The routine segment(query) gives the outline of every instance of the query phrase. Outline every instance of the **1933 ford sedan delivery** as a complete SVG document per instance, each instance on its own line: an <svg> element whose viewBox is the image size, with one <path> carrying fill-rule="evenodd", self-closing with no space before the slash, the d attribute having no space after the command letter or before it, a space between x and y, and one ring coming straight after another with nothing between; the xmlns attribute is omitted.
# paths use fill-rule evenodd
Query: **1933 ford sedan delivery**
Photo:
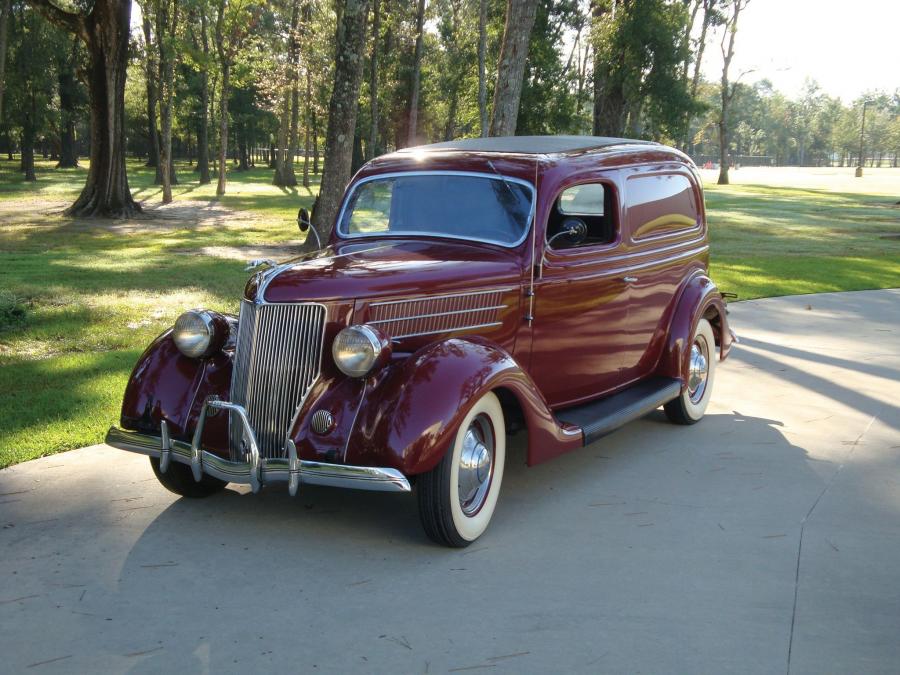
<svg viewBox="0 0 900 675"><path fill-rule="evenodd" d="M141 355L125 392L120 424L107 435L109 445L150 455L154 472L165 487L189 498L214 493L230 482L249 484L253 490L283 480L293 495L303 483L407 493L415 487L423 527L432 540L463 547L483 534L496 507L504 470L507 432L526 430L529 466L591 442L662 405L672 422L691 425L703 416L711 394L716 358L725 358L733 340L721 294L707 275L708 238L701 186L693 163L679 151L653 143L594 137L507 137L463 140L404 150L369 161L350 182L328 243L323 249L259 271L248 281L238 317L200 309L186 312Z"/></svg>

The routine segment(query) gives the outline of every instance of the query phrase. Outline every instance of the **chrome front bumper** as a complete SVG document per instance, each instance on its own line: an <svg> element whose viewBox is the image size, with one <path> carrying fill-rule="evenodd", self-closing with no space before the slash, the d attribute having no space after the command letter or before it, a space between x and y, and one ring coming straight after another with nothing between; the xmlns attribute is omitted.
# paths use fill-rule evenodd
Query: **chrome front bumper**
<svg viewBox="0 0 900 675"><path fill-rule="evenodd" d="M160 471L166 472L172 460L191 466L195 480L199 481L204 473L228 482L250 485L253 492L258 492L263 485L275 482L287 482L291 496L297 493L300 483L376 491L399 492L411 492L410 482L397 469L323 463L298 459L294 442L287 440L287 458L260 458L255 436L243 407L232 403L209 398L205 403L191 443L170 439L166 422L161 423L160 437L114 427L109 428L105 442L115 448L160 458ZM202 448L201 444L204 422L209 409L225 410L236 416L242 426L247 452L247 461L235 462L224 459Z"/></svg>

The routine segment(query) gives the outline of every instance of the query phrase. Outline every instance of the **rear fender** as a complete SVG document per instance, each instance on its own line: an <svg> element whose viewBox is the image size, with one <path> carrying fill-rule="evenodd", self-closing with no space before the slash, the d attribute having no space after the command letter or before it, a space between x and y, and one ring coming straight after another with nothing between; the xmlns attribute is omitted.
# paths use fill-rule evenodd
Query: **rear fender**
<svg viewBox="0 0 900 675"><path fill-rule="evenodd" d="M411 475L427 472L436 466L452 443L459 425L474 402L491 390L505 390L511 393L522 412L528 431L528 463L533 464L581 445L581 429L560 426L536 386L511 355L492 342L479 338L465 339L453 338L426 346L391 368L381 380L370 381L370 388L360 408L348 446L346 462L351 464L389 466Z"/></svg>
<svg viewBox="0 0 900 675"><path fill-rule="evenodd" d="M729 327L725 303L719 290L709 277L701 272L697 272L686 281L680 294L669 327L667 341L657 371L660 376L683 379L689 367L690 346L693 335L701 318L706 318L712 326L721 360L725 360L733 343L733 336Z"/></svg>

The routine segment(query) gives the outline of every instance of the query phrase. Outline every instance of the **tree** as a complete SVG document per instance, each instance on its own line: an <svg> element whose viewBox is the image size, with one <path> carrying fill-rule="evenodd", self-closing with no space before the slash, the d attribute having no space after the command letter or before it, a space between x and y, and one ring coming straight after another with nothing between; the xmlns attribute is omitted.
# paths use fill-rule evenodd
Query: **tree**
<svg viewBox="0 0 900 675"><path fill-rule="evenodd" d="M421 69L424 35L425 0L418 0L416 16L416 39L413 60L408 110L408 129L407 146L417 145L419 102Z"/></svg>
<svg viewBox="0 0 900 675"><path fill-rule="evenodd" d="M145 3L142 13L142 25L144 40L144 57L147 111L148 133L148 154L145 166L156 168L155 184L162 184L162 174L159 161L160 140L157 122L157 107L158 103L157 84L158 68L156 60L156 50L154 46L152 27L152 17L149 3Z"/></svg>
<svg viewBox="0 0 900 675"><path fill-rule="evenodd" d="M65 212L70 215L83 216L128 217L141 210L130 194L125 164L125 108L124 97L130 30L131 0L95 0L89 10L74 11L64 10L49 0L31 0L32 4L51 22L79 36L87 47L89 62L87 77L90 97L91 119L90 166L85 186L77 200Z"/></svg>
<svg viewBox="0 0 900 675"><path fill-rule="evenodd" d="M297 181L294 169L294 158L297 152L299 116L299 70L300 48L299 35L300 5L299 0L291 0L290 24L287 39L288 48L287 73L288 86L283 94L283 112L279 132L279 147L273 184L281 186L297 186Z"/></svg>
<svg viewBox="0 0 900 675"><path fill-rule="evenodd" d="M719 135L720 169L717 183L721 185L729 185L728 122L729 107L734 97L737 80L733 83L729 83L729 70L733 57L739 16L750 0L732 0L730 4L726 9L727 14L724 23L725 28L720 45L723 58L723 64L720 87L721 106L718 123Z"/></svg>
<svg viewBox="0 0 900 675"><path fill-rule="evenodd" d="M490 127L490 136L506 136L515 134L530 34L535 21L538 0L508 0L505 25L497 71L497 80L494 92L493 107L493 114Z"/></svg>
<svg viewBox="0 0 900 675"><path fill-rule="evenodd" d="M78 166L78 158L75 135L76 119L83 101L82 87L76 76L76 70L79 60L78 48L79 44L78 39L74 38L70 45L63 42L57 58L57 74L60 115L59 120L59 157L56 168L74 168Z"/></svg>
<svg viewBox="0 0 900 675"><path fill-rule="evenodd" d="M55 79L53 58L48 56L52 54L55 40L60 37L38 14L29 7L19 4L14 10L12 37L10 48L9 90L7 100L11 113L8 121L20 130L21 144L20 170L27 182L35 181L34 149L39 137L47 130L50 117L50 97Z"/></svg>
<svg viewBox="0 0 900 675"><path fill-rule="evenodd" d="M252 0L218 0L215 27L215 41L221 72L219 87L220 100L219 109L219 146L217 196L224 196L226 189L227 156L229 125L229 96L231 92L231 73L236 57L254 26L259 14L259 9Z"/></svg>
<svg viewBox="0 0 900 675"><path fill-rule="evenodd" d="M8 36L7 36L9 16L11 12L11 4L10 0L0 0L0 123L4 122L4 109L3 105L5 84L5 71L7 47Z"/></svg>
<svg viewBox="0 0 900 675"><path fill-rule="evenodd" d="M378 46L380 38L380 0L373 0L372 45L370 60L370 81L369 85L370 107L370 129L368 147L368 156L370 160L377 155L378 137L378 50ZM305 164L304 185L308 186Z"/></svg>
<svg viewBox="0 0 900 675"><path fill-rule="evenodd" d="M487 137L489 133L489 129L487 105L486 68L487 36L487 0L480 0L479 5L478 42L478 98L480 129L480 136Z"/></svg>
<svg viewBox="0 0 900 675"><path fill-rule="evenodd" d="M350 178L354 132L356 127L359 91L362 72L368 0L343 0L341 17L336 36L334 85L330 101L326 137L327 160L323 174L319 194L312 218L312 224L323 241L335 218L343 191ZM306 247L312 247L316 243L308 236Z"/></svg>
<svg viewBox="0 0 900 675"><path fill-rule="evenodd" d="M684 3L673 3L665 0L592 0L592 38L594 49L594 100L593 131L594 135L681 139L688 122L687 113L697 109L683 74L683 64L689 57L689 44L683 39L685 28L690 19Z"/></svg>
<svg viewBox="0 0 900 675"><path fill-rule="evenodd" d="M159 160L158 164L162 188L162 203L167 204L172 202L172 187L174 175L174 163L172 155L172 139L174 76L177 57L177 40L180 9L178 0L152 0L145 3L145 11L152 8L155 15L157 86L160 126L158 152Z"/></svg>
<svg viewBox="0 0 900 675"><path fill-rule="evenodd" d="M210 183L209 158L209 137L210 91L209 74L211 59L209 44L208 23L208 7L206 2L198 2L193 10L190 28L193 57L194 63L199 75L199 87L197 119L197 161L195 170L199 175L199 183L202 185ZM199 22L199 39L196 35Z"/></svg>
<svg viewBox="0 0 900 675"><path fill-rule="evenodd" d="M577 117L577 102L576 73L572 66L574 58L574 44L567 58L562 50L563 34L569 31L579 32L586 19L577 0L539 0L525 67L516 133L520 135L538 135L560 133L579 133L581 124Z"/></svg>

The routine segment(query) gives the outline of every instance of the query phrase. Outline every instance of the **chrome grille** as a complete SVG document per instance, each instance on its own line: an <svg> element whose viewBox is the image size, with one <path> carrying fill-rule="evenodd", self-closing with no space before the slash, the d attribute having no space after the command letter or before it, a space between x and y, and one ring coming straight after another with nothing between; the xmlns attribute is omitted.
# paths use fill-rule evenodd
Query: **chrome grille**
<svg viewBox="0 0 900 675"><path fill-rule="evenodd" d="M256 435L261 455L266 458L285 457L285 441L296 411L320 373L325 314L325 307L317 304L259 304L243 301L241 306L231 388L231 401L245 407ZM242 455L240 423L230 426L231 451L234 460Z"/></svg>
<svg viewBox="0 0 900 675"><path fill-rule="evenodd" d="M446 295L387 302L370 304L368 324L376 326L392 339L398 339L500 325L499 311L507 306L501 303L504 289L459 294Z"/></svg>

